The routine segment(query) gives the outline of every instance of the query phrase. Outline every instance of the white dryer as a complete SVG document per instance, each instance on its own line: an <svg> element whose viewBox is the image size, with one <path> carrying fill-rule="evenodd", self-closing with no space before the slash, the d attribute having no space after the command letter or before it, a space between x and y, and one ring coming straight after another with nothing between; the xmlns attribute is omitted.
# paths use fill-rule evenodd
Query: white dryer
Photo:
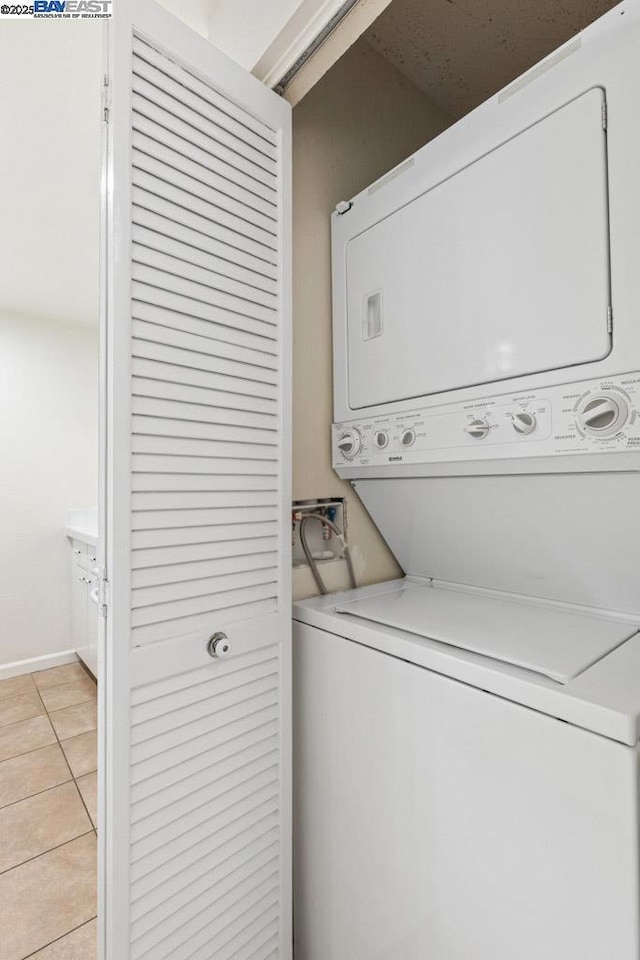
<svg viewBox="0 0 640 960"><path fill-rule="evenodd" d="M334 467L356 490L406 573L406 579L294 605L295 932L298 960L640 960L639 732L640 700L640 197L640 3L627 1L347 204L333 217L334 339Z"/></svg>

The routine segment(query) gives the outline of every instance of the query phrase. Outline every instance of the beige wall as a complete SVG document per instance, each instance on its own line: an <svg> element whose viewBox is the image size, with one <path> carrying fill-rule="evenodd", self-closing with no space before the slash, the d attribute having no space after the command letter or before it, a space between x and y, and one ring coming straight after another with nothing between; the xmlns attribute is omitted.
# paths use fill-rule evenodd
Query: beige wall
<svg viewBox="0 0 640 960"><path fill-rule="evenodd" d="M338 200L350 198L446 127L449 119L440 109L362 39L349 50L293 111L294 193L294 378L293 499L346 496L349 537L359 584L372 583L402 575L398 565L349 484L340 480L331 468L330 427L332 420L332 387L330 215ZM331 564L321 567L329 586L335 590L349 586L343 563ZM298 598L316 593L308 569L294 571L294 596Z"/></svg>

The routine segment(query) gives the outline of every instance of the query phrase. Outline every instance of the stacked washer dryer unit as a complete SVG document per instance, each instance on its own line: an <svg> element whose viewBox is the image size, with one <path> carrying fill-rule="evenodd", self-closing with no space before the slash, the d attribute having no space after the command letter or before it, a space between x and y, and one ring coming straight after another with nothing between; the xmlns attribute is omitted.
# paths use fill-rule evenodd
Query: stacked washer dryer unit
<svg viewBox="0 0 640 960"><path fill-rule="evenodd" d="M637 3L624 3L362 193L333 217L335 421L332 444L335 470L353 484L401 565L407 578L295 605L296 938L297 960L640 960L639 818L640 610L640 15Z"/></svg>

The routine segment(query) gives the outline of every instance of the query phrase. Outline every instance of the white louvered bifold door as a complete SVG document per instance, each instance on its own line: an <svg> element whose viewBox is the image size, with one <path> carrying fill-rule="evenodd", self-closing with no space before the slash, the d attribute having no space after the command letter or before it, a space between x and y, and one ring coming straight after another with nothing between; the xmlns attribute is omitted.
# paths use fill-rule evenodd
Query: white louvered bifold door
<svg viewBox="0 0 640 960"><path fill-rule="evenodd" d="M101 839L103 949L106 960L288 960L291 951L290 828L290 110L286 103L160 8L150 3L118 0L109 36L106 402L107 491L105 521L109 597L105 657L105 751ZM220 631L228 638L212 657L207 641Z"/></svg>

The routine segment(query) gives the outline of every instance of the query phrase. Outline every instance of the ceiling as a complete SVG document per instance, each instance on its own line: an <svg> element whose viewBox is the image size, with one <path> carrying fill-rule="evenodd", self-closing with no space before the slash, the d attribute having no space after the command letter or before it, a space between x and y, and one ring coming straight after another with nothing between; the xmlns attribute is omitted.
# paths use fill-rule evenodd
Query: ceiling
<svg viewBox="0 0 640 960"><path fill-rule="evenodd" d="M98 312L98 261L100 141L100 93L102 33L99 21L7 20L0 31L0 126L2 145L0 152L0 259L0 311L96 324Z"/></svg>
<svg viewBox="0 0 640 960"><path fill-rule="evenodd" d="M616 4L618 0L394 0L364 35L369 43L382 54L454 119L462 116L502 88Z"/></svg>

